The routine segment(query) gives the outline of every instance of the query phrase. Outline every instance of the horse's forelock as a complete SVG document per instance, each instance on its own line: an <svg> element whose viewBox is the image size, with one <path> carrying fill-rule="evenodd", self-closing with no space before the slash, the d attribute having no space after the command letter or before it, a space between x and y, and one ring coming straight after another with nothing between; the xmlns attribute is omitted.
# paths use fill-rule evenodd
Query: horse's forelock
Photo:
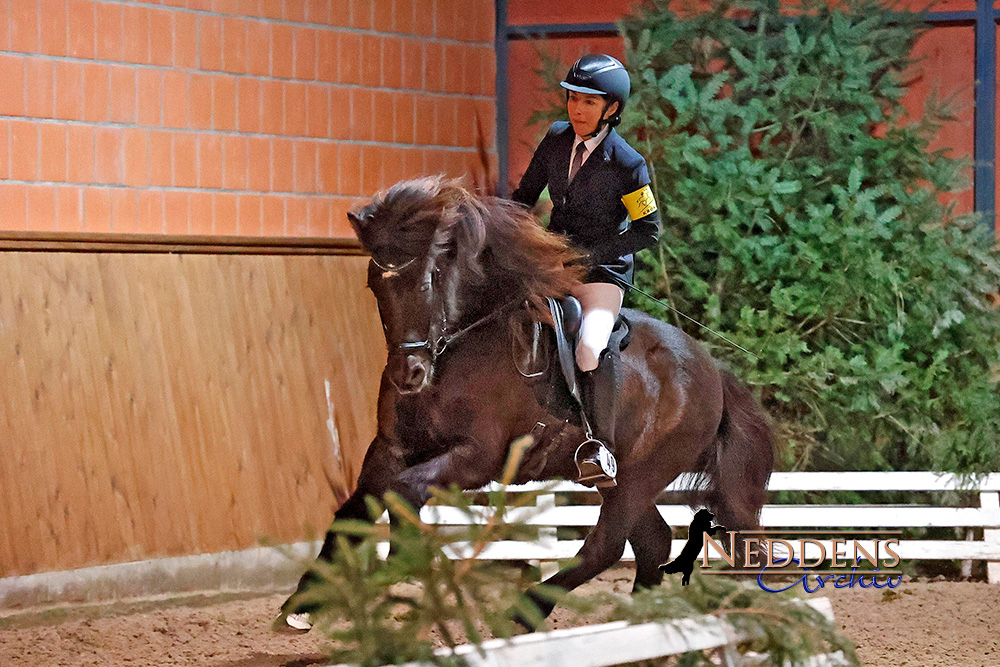
<svg viewBox="0 0 1000 667"><path fill-rule="evenodd" d="M424 224L432 242L427 252L431 255L438 256L450 250L454 251L453 258L466 275L482 278L482 271L478 258L486 243L488 210L486 206L456 180L449 180L438 176L400 183L389 190L380 204L393 210L393 219L400 224Z"/></svg>
<svg viewBox="0 0 1000 667"><path fill-rule="evenodd" d="M529 301L544 311L544 297L566 295L580 280L585 272L580 256L563 237L545 231L530 212L514 202L497 198L477 196L462 187L459 181L435 176L400 183L375 196L372 201L357 211L352 219L361 221L355 228L362 243L370 252L377 247L391 247L397 251L426 259L428 268L432 268L443 254L449 254L456 279L480 281L487 270L509 282L510 289L525 294ZM482 265L488 248L490 267Z"/></svg>
<svg viewBox="0 0 1000 667"><path fill-rule="evenodd" d="M443 178L425 178L398 183L385 191L378 193L368 202L348 215L362 245L370 252L382 247L390 247L399 252L415 256L427 253L431 249L427 246L436 236L436 231L442 223L442 211L447 210L449 193L444 187Z"/></svg>

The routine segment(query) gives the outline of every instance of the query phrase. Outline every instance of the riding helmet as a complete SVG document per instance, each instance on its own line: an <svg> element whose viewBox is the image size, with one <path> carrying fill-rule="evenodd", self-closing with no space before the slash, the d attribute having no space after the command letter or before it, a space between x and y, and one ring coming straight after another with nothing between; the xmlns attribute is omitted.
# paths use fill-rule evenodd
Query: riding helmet
<svg viewBox="0 0 1000 667"><path fill-rule="evenodd" d="M630 77L620 61L606 54L592 54L584 56L575 62L560 85L569 91L606 96L605 110L616 100L619 106L615 114L606 121L613 127L620 123L621 115L630 92Z"/></svg>

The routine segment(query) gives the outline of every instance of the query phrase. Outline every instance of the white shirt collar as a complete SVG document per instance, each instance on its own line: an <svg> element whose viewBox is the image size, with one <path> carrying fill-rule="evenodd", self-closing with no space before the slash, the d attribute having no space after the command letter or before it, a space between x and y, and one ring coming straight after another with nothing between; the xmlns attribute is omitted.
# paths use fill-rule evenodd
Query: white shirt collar
<svg viewBox="0 0 1000 667"><path fill-rule="evenodd" d="M574 153L578 145L582 142L586 145L588 157L604 139L610 131L611 125L606 124L599 133L593 137L584 141L579 135L575 135L573 149Z"/></svg>

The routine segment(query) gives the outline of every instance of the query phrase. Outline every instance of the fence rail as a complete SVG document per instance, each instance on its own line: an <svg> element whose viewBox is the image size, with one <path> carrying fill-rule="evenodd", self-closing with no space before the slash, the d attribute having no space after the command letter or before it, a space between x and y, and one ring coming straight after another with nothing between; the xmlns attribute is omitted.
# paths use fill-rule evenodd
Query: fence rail
<svg viewBox="0 0 1000 667"><path fill-rule="evenodd" d="M763 655L742 655L734 648L738 644L761 636L739 628L725 619L710 615L699 617L632 625L624 621L564 629L484 642L481 646L465 645L452 650L442 649L436 653L441 657L461 657L469 667L549 667L553 665L572 665L576 667L609 667L626 663L680 655L693 651L719 650L726 666L735 667L772 663ZM807 663L811 667L831 667L849 664L841 652L813 656ZM834 617L831 604L826 597L804 602L819 611L832 623ZM431 663L407 663L404 667L431 667ZM352 665L339 665L335 667L357 667Z"/></svg>
<svg viewBox="0 0 1000 667"><path fill-rule="evenodd" d="M942 502L935 505L818 505L809 507L775 504L765 506L763 514L765 528L776 529L769 537L782 537L779 528L801 528L805 523L818 528L873 528L952 527L964 532L960 540L902 540L895 550L902 559L963 560L963 567L975 560L986 561L989 582L1000 583L1000 474L985 475L970 484L956 476L925 472L848 472L840 473L774 473L769 491L915 491L938 492L961 490L978 495L979 507L945 507ZM295 561L270 548L257 548L236 552L219 552L0 578L0 609L73 601L94 601L127 597L208 590L243 590L293 584L301 572ZM566 501L594 491L572 483L561 482L553 485L535 483L513 487L509 491L546 491L536 498L535 509L542 513L529 521L538 527L538 539L532 542L503 541L491 544L479 557L490 559L540 561L545 575L557 567L556 561L577 555L583 540L559 538L559 527L568 525L589 526L596 520L596 505L566 505ZM470 519L453 507L426 507L421 516L428 522L454 525ZM686 505L664 504L658 508L673 527L686 526L693 515ZM300 543L290 546L303 560L318 551L319 543ZM687 475L666 489L680 492L699 480ZM683 540L674 541L672 558L679 554ZM452 546L455 557L463 555L461 543ZM635 559L627 544L623 559ZM824 541L828 554L833 545ZM813 557L807 544L806 558ZM858 538L878 538L878 534Z"/></svg>
<svg viewBox="0 0 1000 667"><path fill-rule="evenodd" d="M857 492L906 491L938 493L960 491L979 496L979 505L972 507L944 506L940 504L764 505L761 516L762 528L775 530L770 538L782 538L781 529L880 529L888 533L901 529L939 527L963 529L964 539L946 540L916 540L902 538L894 550L901 559L963 560L967 571L971 560L986 560L989 583L1000 583L1000 472L973 478L932 472L788 472L772 474L767 491L853 491ZM594 494L595 490L570 482L559 482L553 484L535 483L506 487L507 492L541 492L534 507L510 509L506 518L539 527L539 538L533 542L502 541L491 544L478 557L496 560L528 560L542 562L546 574L556 569L554 561L573 557L583 544L581 539L559 539L558 528L593 526L596 522L601 508L595 504L571 504L578 494ZM440 525L464 525L472 521L485 521L493 510L488 506L475 507L478 517L471 517L460 509L446 506L433 506L422 509L421 516L425 522ZM693 517L692 508L679 504L662 504L657 507L667 523L675 527L688 525ZM664 490L666 494L698 488L705 480L700 475L684 474ZM872 536L857 536L862 547L873 549L879 530L872 530ZM452 546L453 557L464 557L468 552L464 544ZM820 552L818 545L807 545L805 557L811 559ZM679 554L683 543L676 540L672 546L672 558ZM635 559L631 548L626 545L624 560ZM983 529L982 539L972 539L975 529ZM830 554L831 540L819 540ZM802 557L799 545L793 542L795 557ZM493 484L483 490L497 490L503 487ZM711 550L710 558L717 559L719 555Z"/></svg>

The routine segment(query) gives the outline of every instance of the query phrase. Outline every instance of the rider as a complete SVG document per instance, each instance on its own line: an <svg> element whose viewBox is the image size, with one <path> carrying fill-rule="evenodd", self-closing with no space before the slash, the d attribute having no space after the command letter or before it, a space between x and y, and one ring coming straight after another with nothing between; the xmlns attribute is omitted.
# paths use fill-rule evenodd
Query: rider
<svg viewBox="0 0 1000 667"><path fill-rule="evenodd" d="M582 285L573 292L583 306L583 317L575 359L580 370L583 410L593 429L593 436L576 452L581 481L613 487L617 468L613 453L615 400L621 386L618 353L607 346L623 300L624 288L631 285L634 271L633 253L656 244L659 232L658 216L645 160L613 128L619 124L630 89L629 74L618 60L605 54L593 54L576 61L560 85L565 89L569 121L554 122L537 148L512 199L531 208L547 185L553 204L548 230L566 234L572 243L589 254L591 268Z"/></svg>

